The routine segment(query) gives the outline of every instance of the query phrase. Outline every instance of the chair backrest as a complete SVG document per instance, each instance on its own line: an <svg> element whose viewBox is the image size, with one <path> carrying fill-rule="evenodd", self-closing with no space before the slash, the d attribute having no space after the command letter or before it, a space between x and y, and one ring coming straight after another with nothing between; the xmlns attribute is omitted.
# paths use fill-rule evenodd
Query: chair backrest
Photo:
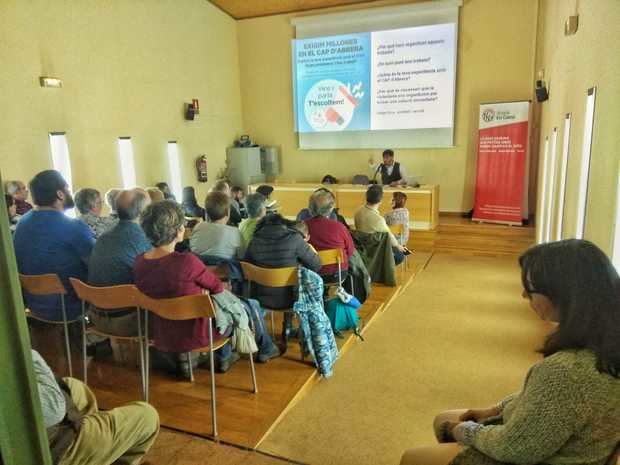
<svg viewBox="0 0 620 465"><path fill-rule="evenodd" d="M397 224L389 225L389 228L393 235L400 235L404 234L404 227L405 225L401 223Z"/></svg>
<svg viewBox="0 0 620 465"><path fill-rule="evenodd" d="M339 264L343 263L344 259L344 251L341 249L328 249L324 250L318 251L318 253L322 266L330 265Z"/></svg>
<svg viewBox="0 0 620 465"><path fill-rule="evenodd" d="M244 276L248 281L256 283L266 287L277 287L296 286L298 282L297 267L273 268L265 268L257 266L248 262L240 261Z"/></svg>
<svg viewBox="0 0 620 465"><path fill-rule="evenodd" d="M30 275L19 274L19 277L21 285L28 293L35 295L68 294L64 286L60 280L57 274L50 273L52 274Z"/></svg>
<svg viewBox="0 0 620 465"><path fill-rule="evenodd" d="M213 303L209 294L203 294L191 295L173 298L154 299L140 292L139 299L140 307L156 314L162 318L170 320L187 320L199 318L215 318L215 309Z"/></svg>
<svg viewBox="0 0 620 465"><path fill-rule="evenodd" d="M357 185L368 185L369 183L369 179L367 175L355 175L352 180L352 184Z"/></svg>
<svg viewBox="0 0 620 465"><path fill-rule="evenodd" d="M134 307L139 306L139 298L140 294L134 284L100 287L96 287L86 284L80 280L75 278L69 278L70 282L79 298L92 304L102 310L112 310L121 308Z"/></svg>

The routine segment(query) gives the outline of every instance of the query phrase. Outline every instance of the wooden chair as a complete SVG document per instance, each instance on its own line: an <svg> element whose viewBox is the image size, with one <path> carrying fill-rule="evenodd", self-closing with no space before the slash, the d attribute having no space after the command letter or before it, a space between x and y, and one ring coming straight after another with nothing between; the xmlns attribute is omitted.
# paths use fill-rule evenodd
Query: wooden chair
<svg viewBox="0 0 620 465"><path fill-rule="evenodd" d="M143 399L148 402L148 394L146 382L146 370L148 355L148 345L143 335L141 311L139 305L140 293L134 285L122 285L103 287L92 287L75 278L69 279L77 295L82 300L82 335L83 380L87 385L87 368L86 337L87 333L99 335L105 337L128 341L137 342L139 347L139 351ZM96 307L97 311L106 312L122 309L134 308L137 313L138 331L138 336L119 336L102 331L94 327L86 328L86 302Z"/></svg>
<svg viewBox="0 0 620 465"><path fill-rule="evenodd" d="M344 255L345 253L343 249L328 249L324 250L318 251L318 253L322 266L333 265L337 265L338 269L338 282L336 283L331 282L331 283L326 282L324 287L341 286L343 282L341 266L344 261ZM352 293L354 293L354 286L353 277L350 273L349 275Z"/></svg>
<svg viewBox="0 0 620 465"><path fill-rule="evenodd" d="M22 288L32 295L60 295L61 308L63 319L59 321L46 320L35 315L30 309L26 309L26 317L45 323L57 325L61 323L64 327L65 348L69 373L69 377L73 377L72 364L68 329L68 324L76 322L77 320L68 321L67 316L65 301L66 290L59 278L57 274L28 275L18 274Z"/></svg>
<svg viewBox="0 0 620 465"><path fill-rule="evenodd" d="M405 227L406 227L404 224L400 223L401 224L396 224L388 226L393 235L394 235L398 238L397 239L403 236L404 235ZM405 272L408 268L408 257L406 254L404 257L404 262L402 270L403 278L405 273Z"/></svg>
<svg viewBox="0 0 620 465"><path fill-rule="evenodd" d="M247 295L251 297L251 284L255 283L265 287L281 287L298 286L298 267L272 268L264 268L244 261L240 261L244 276L248 284ZM285 313L293 313L293 308L274 310L266 307L264 308L271 313L271 324L272 334L275 338L275 331L274 312L277 311Z"/></svg>
<svg viewBox="0 0 620 465"><path fill-rule="evenodd" d="M212 408L212 420L213 436L218 437L217 424L216 403L214 357L213 352L219 349L229 342L230 338L222 338L214 341L212 323L215 316L215 308L209 294L202 294L163 299L154 299L140 293L139 303L141 308L146 310L145 329L145 337L148 341L148 311L153 312L161 318L178 321L204 318L208 319L209 341L209 346L195 349L191 352L208 352L210 359L211 392ZM252 354L249 356L254 394L258 392L254 363ZM187 352L191 383L195 382L190 353ZM146 377L146 388L149 388L148 374L150 369L147 364Z"/></svg>

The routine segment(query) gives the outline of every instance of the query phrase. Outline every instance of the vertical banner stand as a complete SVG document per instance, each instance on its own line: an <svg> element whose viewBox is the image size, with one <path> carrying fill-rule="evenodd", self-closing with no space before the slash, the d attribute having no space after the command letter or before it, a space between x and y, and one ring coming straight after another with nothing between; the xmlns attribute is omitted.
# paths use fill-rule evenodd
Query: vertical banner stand
<svg viewBox="0 0 620 465"><path fill-rule="evenodd" d="M476 188L473 221L515 225L522 225L522 220L528 216L528 174L528 161L530 106L530 101L507 102L480 104L479 117L478 150Z"/></svg>

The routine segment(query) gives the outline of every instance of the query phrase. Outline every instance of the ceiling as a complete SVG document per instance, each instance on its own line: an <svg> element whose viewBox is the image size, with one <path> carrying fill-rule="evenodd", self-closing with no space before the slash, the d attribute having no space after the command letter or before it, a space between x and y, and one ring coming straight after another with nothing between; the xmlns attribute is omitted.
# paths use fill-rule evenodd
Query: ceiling
<svg viewBox="0 0 620 465"><path fill-rule="evenodd" d="M243 19L274 15L286 13L292 13L325 8L356 4L377 2L379 0L208 0L212 3L235 19Z"/></svg>

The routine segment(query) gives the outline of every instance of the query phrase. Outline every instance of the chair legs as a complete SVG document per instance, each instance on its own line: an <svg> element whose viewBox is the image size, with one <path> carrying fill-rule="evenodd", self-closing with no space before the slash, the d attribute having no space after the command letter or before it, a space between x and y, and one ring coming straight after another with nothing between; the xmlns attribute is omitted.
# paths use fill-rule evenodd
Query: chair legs
<svg viewBox="0 0 620 465"><path fill-rule="evenodd" d="M142 342L141 347L144 351L145 366L144 369L145 401L147 402L149 401L150 377L150 360L148 328L148 311L144 310L145 319L144 320L144 337Z"/></svg>
<svg viewBox="0 0 620 465"><path fill-rule="evenodd" d="M87 376L87 360L86 337L86 332L85 309L85 303L82 299L81 305L82 317L81 321L82 331L82 352L83 374L83 380L84 384L88 385Z"/></svg>
<svg viewBox="0 0 620 465"><path fill-rule="evenodd" d="M64 298L64 294L60 294L62 312L63 314L63 322L64 330L65 348L68 366L69 374L70 377L73 377L71 354L69 338L69 331Z"/></svg>
<svg viewBox="0 0 620 465"><path fill-rule="evenodd" d="M187 356L187 360L190 377L190 382L193 383L194 381L194 377L192 363L191 352L187 352L186 354Z"/></svg>
<svg viewBox="0 0 620 465"><path fill-rule="evenodd" d="M254 363L253 354L249 353L249 359L251 372L253 393L255 394L258 393L258 390L256 378L255 367Z"/></svg>
<svg viewBox="0 0 620 465"><path fill-rule="evenodd" d="M217 424L216 399L215 384L214 354L212 349L213 339L213 331L211 317L208 320L209 339L211 346L209 352L210 363L211 393L212 422L213 437L217 438L218 435ZM192 376L192 383L193 381L193 374ZM190 362L190 368L191 366L191 360Z"/></svg>
<svg viewBox="0 0 620 465"><path fill-rule="evenodd" d="M148 394L146 381L147 377L145 362L145 358L144 339L142 336L142 331L141 314L139 308L137 309L138 341L138 346L140 362L141 378L143 400L148 403ZM148 350L148 343L145 349Z"/></svg>
<svg viewBox="0 0 620 465"><path fill-rule="evenodd" d="M272 337L275 338L275 320L274 311L272 310L270 311L271 321L271 327Z"/></svg>

